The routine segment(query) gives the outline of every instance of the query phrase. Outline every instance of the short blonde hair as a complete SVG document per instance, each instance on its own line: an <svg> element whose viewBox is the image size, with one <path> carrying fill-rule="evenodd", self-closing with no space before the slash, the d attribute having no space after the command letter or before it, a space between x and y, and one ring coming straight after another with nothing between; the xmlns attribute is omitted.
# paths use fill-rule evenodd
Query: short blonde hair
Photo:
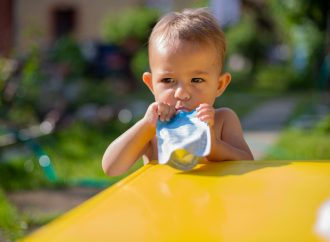
<svg viewBox="0 0 330 242"><path fill-rule="evenodd" d="M186 41L201 44L210 44L214 46L217 52L221 70L224 64L224 60L226 49L226 45L225 36L219 24L213 15L205 8L199 8L197 9L186 9L181 12L172 12L167 14L160 19L153 29L149 39L149 52L151 46L155 45L156 41L158 43L174 44L178 41Z"/></svg>

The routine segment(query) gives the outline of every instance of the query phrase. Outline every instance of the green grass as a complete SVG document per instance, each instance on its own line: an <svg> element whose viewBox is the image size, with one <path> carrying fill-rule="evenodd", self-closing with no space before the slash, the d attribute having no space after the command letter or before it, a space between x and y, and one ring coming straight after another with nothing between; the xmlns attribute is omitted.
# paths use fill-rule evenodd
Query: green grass
<svg viewBox="0 0 330 242"><path fill-rule="evenodd" d="M4 192L0 188L0 241L15 241L25 235L25 233L41 226L49 222L59 216L61 214L55 213L45 213L47 214L40 213L38 214L30 212L31 213L19 213L17 210L7 199Z"/></svg>
<svg viewBox="0 0 330 242"><path fill-rule="evenodd" d="M53 161L54 167L59 180L70 182L85 181L85 185L89 179L91 181L90 185L97 184L97 181L107 180L110 184L117 181L128 174L127 173L118 177L109 177L105 175L101 167L101 162L103 154L107 147L113 140L127 129L132 124L126 125L115 121L111 126L101 127L90 126L78 123L65 130L60 131L53 136L51 140L44 140L46 151ZM130 173L142 165L139 161L128 173Z"/></svg>
<svg viewBox="0 0 330 242"><path fill-rule="evenodd" d="M0 188L0 241L14 241L23 235L23 232L26 227L26 225L25 221L21 218L16 209L7 199L3 191Z"/></svg>
<svg viewBox="0 0 330 242"><path fill-rule="evenodd" d="M27 225L25 231L24 229L24 233L29 233L43 225L44 225L50 222L61 215L61 213L55 212L40 213L30 212L26 212L22 214L20 214L20 216L22 221ZM28 230L28 231L26 230L27 228Z"/></svg>
<svg viewBox="0 0 330 242"><path fill-rule="evenodd" d="M325 159L330 160L330 114L323 119L312 129L308 130L304 130L292 128L286 129L281 135L276 145L270 149L268 154L263 158L269 160L320 160Z"/></svg>
<svg viewBox="0 0 330 242"><path fill-rule="evenodd" d="M282 132L276 145L271 148L264 158L270 160L320 160L325 159L330 160L330 114L328 114L311 128L307 129L302 129L291 127L289 127ZM329 108L329 104L325 97L326 93L318 92L305 92L303 93L298 93L292 94L298 99L297 105L288 122L289 123L300 117L301 115L308 114L314 115L316 111L315 106L322 104Z"/></svg>

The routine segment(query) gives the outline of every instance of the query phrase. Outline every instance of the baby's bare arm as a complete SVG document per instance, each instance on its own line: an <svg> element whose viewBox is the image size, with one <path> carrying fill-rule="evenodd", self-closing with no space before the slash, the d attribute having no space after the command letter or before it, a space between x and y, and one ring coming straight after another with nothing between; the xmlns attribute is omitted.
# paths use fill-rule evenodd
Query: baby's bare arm
<svg viewBox="0 0 330 242"><path fill-rule="evenodd" d="M232 110L225 108L217 110L215 117L215 124L211 127L212 139L211 154L207 157L210 161L233 160L254 160L253 156L248 146L243 137L243 131L239 119L235 113Z"/></svg>
<svg viewBox="0 0 330 242"><path fill-rule="evenodd" d="M155 127L147 123L145 119L142 119L134 125L109 145L104 154L102 161L102 167L105 173L110 176L114 176L119 175L127 171L142 155L148 147L149 143L155 134Z"/></svg>
<svg viewBox="0 0 330 242"><path fill-rule="evenodd" d="M156 126L158 118L162 120L170 120L175 113L175 108L170 106L162 103L154 102L149 107L145 114L144 118L139 121L109 145L104 154L102 161L102 165L104 172L108 175L112 176L119 175L125 172L143 155L145 155L150 158L151 141L155 135L156 131Z"/></svg>
<svg viewBox="0 0 330 242"><path fill-rule="evenodd" d="M156 123L158 118L157 109L157 105L153 103L149 107L144 117L109 145L105 152L103 156L102 163L102 167L104 171L107 175L112 176L119 175L125 172L144 154L150 144L150 142L154 136L156 131Z"/></svg>

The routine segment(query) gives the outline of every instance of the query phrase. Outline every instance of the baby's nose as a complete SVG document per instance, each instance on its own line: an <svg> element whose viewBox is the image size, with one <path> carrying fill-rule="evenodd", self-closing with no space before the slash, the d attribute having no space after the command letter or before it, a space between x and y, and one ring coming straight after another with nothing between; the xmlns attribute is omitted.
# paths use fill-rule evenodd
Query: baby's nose
<svg viewBox="0 0 330 242"><path fill-rule="evenodd" d="M185 101L190 99L190 95L187 89L181 86L176 89L174 97L177 99Z"/></svg>

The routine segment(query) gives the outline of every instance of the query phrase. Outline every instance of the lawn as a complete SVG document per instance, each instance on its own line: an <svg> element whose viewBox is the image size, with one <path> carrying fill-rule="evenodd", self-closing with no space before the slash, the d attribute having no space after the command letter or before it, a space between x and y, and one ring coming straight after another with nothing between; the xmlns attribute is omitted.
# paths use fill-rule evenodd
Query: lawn
<svg viewBox="0 0 330 242"><path fill-rule="evenodd" d="M1 188L0 189L0 241L15 240L23 235L23 231L25 230L26 226L25 222L21 219L16 209L13 205L10 204Z"/></svg>
<svg viewBox="0 0 330 242"><path fill-rule="evenodd" d="M320 160L325 159L330 160L330 116L327 116L317 124L314 128L306 130L305 129L289 128L283 131L276 145L270 149L268 153L264 159L269 160Z"/></svg>
<svg viewBox="0 0 330 242"><path fill-rule="evenodd" d="M264 158L267 160L324 160L322 159L330 160L330 112L329 114L330 106L330 100L327 92L321 93L315 92L307 93L295 94L298 99L298 103L289 120L286 128L282 131L276 144L272 147Z"/></svg>

